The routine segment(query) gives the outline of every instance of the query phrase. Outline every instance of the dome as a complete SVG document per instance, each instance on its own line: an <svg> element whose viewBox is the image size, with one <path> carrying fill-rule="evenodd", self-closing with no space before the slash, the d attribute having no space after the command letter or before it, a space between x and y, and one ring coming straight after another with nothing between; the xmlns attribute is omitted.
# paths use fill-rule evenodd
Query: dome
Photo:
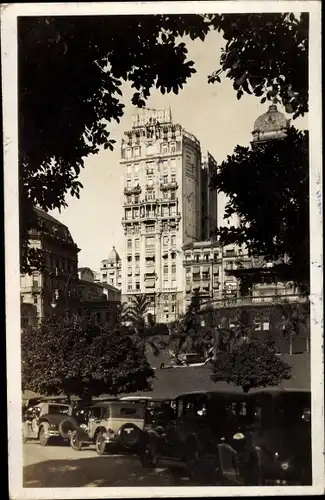
<svg viewBox="0 0 325 500"><path fill-rule="evenodd" d="M115 248L115 246L113 246L111 252L109 253L108 260L115 261L119 261L120 259L120 257Z"/></svg>
<svg viewBox="0 0 325 500"><path fill-rule="evenodd" d="M258 117L254 125L254 132L273 132L280 131L284 129L288 128L289 124L289 119L288 121L283 113L279 112L276 105L271 105L267 112Z"/></svg>
<svg viewBox="0 0 325 500"><path fill-rule="evenodd" d="M31 233L35 233L53 237L54 238L65 242L74 245L76 245L72 237L68 228L63 224L55 218L46 212L39 208L34 208L37 218L38 229L35 231L32 230Z"/></svg>

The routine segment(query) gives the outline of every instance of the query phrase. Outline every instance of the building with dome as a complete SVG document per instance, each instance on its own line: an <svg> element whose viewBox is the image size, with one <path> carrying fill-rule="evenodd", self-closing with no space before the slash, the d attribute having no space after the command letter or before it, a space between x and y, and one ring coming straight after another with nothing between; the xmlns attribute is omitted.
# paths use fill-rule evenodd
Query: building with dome
<svg viewBox="0 0 325 500"><path fill-rule="evenodd" d="M301 296L296 286L291 282L279 282L274 275L272 270L275 263L267 262L263 257L249 256L244 246L230 245L222 247L216 240L194 242L183 246L184 258L183 264L185 287L184 302L188 306L194 293L198 292L202 300L201 305L203 310L205 304L208 310L214 310L213 321L221 317L227 319L229 326L234 323L243 310L248 312L253 324L252 338L274 342L279 353L294 354L309 352L310 333L307 312L304 321L297 322L299 333L283 335L279 330L279 319L276 312L281 304L289 304L295 312L297 317L308 309L308 301ZM266 113L257 118L254 125L252 147L257 147L268 140L281 139L285 138L290 123L283 114L278 111L276 105L271 105ZM206 318L202 317L206 324L211 320L210 312ZM258 270L259 276L257 280L252 279Z"/></svg>
<svg viewBox="0 0 325 500"><path fill-rule="evenodd" d="M42 272L36 271L30 275L26 274L21 274L21 319L22 327L32 324L55 311L59 313L78 311L78 295L77 291L78 281L78 254L80 250L72 237L68 228L54 217L39 208L35 208L39 228L29 231L29 243L30 247L42 250L44 254L44 268Z"/></svg>
<svg viewBox="0 0 325 500"><path fill-rule="evenodd" d="M110 285L120 290L122 286L122 261L117 251L116 250L115 246L113 246L107 258L101 261L101 264L99 276L99 280L101 283L105 283Z"/></svg>
<svg viewBox="0 0 325 500"><path fill-rule="evenodd" d="M267 140L281 139L285 138L287 129L290 125L290 120L287 119L283 113L279 112L276 105L272 104L269 108L268 111L257 118L254 124L254 129L252 133L253 136L252 145L254 148L257 144L269 141Z"/></svg>

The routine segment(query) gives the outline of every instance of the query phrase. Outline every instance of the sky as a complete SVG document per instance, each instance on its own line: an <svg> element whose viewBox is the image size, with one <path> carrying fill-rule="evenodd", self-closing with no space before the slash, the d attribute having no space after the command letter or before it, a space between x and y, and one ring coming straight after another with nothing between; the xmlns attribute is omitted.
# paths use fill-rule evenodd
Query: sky
<svg viewBox="0 0 325 500"><path fill-rule="evenodd" d="M251 140L255 121L258 116L267 111L269 104L261 104L260 99L246 94L238 101L230 80L224 78L221 83L208 84L207 78L214 70L219 68L219 60L224 40L218 32L210 32L204 42L197 40L185 40L188 50L188 59L194 61L197 72L188 81L178 95L171 94L163 95L154 88L146 106L155 109L165 109L171 107L173 120L200 139L202 151L208 150L219 163L233 152L236 145L248 146ZM123 254L124 236L121 220L123 216L124 184L120 163L120 143L125 131L130 129L132 124L132 115L138 111L131 103L132 89L126 84L120 88L123 92L124 114L119 124L109 124L108 128L111 138L116 140L114 152L101 150L98 154L85 159L85 166L80 175L79 180L84 185L79 199L67 195L68 207L60 212L55 210L50 213L68 227L74 240L80 249L79 256L79 267L89 267L95 271L99 270L101 260L106 259L113 245L119 253ZM295 120L296 128L307 128L307 117ZM222 220L223 214L221 208L218 215L218 225ZM279 111L284 111L278 106Z"/></svg>

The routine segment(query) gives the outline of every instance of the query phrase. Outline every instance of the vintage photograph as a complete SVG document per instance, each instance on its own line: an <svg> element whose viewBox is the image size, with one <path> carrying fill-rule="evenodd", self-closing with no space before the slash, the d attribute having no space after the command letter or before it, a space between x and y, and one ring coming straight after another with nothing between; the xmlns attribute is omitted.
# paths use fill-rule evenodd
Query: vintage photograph
<svg viewBox="0 0 325 500"><path fill-rule="evenodd" d="M311 44L320 41L318 2L264 2L239 2L236 9L227 2L202 2L202 12L193 11L191 2L177 3L161 10L158 3L55 4L21 5L10 18L10 5L3 16L2 37L13 36L16 43L11 77L5 44L3 65L5 134L5 209L8 216L6 239L7 312L7 321L16 318L10 333L8 376L9 409L15 417L15 430L9 425L9 460L11 471L12 498L69 498L58 489L73 488L73 498L124 496L123 488L132 488L132 496L168 496L169 487L180 496L206 496L217 487L221 495L249 495L261 486L261 496L324 491L324 465L322 331L322 217L320 142L321 119L317 105L320 77L317 47L311 52ZM8 99L10 82L17 95L11 115ZM16 130L15 143L9 131Z"/></svg>

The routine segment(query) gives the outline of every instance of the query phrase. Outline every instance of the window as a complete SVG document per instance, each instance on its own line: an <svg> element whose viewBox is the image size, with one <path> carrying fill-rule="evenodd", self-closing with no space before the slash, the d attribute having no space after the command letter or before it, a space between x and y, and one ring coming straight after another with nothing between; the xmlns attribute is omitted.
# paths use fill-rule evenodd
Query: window
<svg viewBox="0 0 325 500"><path fill-rule="evenodd" d="M128 250L132 249L132 239L128 239L127 242L127 248Z"/></svg>
<svg viewBox="0 0 325 500"><path fill-rule="evenodd" d="M169 207L165 205L166 206L162 206L162 216L168 217L169 213Z"/></svg>
<svg viewBox="0 0 325 500"><path fill-rule="evenodd" d="M172 173L174 174L171 174L171 182L174 183L176 182L176 174Z"/></svg>
<svg viewBox="0 0 325 500"><path fill-rule="evenodd" d="M174 301L176 301L176 294L172 294L171 296L171 300Z"/></svg>
<svg viewBox="0 0 325 500"><path fill-rule="evenodd" d="M171 267L172 273L172 274L176 274L176 265L174 264L172 264L172 269Z"/></svg>
<svg viewBox="0 0 325 500"><path fill-rule="evenodd" d="M139 209L137 208L136 207L133 211L133 217L134 219L139 218Z"/></svg>
<svg viewBox="0 0 325 500"><path fill-rule="evenodd" d="M135 177L134 180L134 184L136 187L139 183L139 178Z"/></svg>
<svg viewBox="0 0 325 500"><path fill-rule="evenodd" d="M208 261L209 259L209 254L207 253L208 254L204 254L203 259L204 260Z"/></svg>
<svg viewBox="0 0 325 500"><path fill-rule="evenodd" d="M136 195L134 197L134 203L139 203L139 197L140 196Z"/></svg>
<svg viewBox="0 0 325 500"><path fill-rule="evenodd" d="M233 270L233 262L226 262L225 265L225 269L228 270Z"/></svg>
<svg viewBox="0 0 325 500"><path fill-rule="evenodd" d="M176 205L171 205L170 208L170 215L172 216L176 216Z"/></svg>
<svg viewBox="0 0 325 500"><path fill-rule="evenodd" d="M163 239L163 246L168 246L168 236L164 236Z"/></svg>
<svg viewBox="0 0 325 500"><path fill-rule="evenodd" d="M140 282L136 282L135 284L135 288L136 290L140 290Z"/></svg>
<svg viewBox="0 0 325 500"><path fill-rule="evenodd" d="M125 210L126 221L127 220L131 220L132 218L132 213L131 209L129 209Z"/></svg>
<svg viewBox="0 0 325 500"><path fill-rule="evenodd" d="M126 151L126 158L129 159L132 157L132 152L131 148L127 148Z"/></svg>
<svg viewBox="0 0 325 500"><path fill-rule="evenodd" d="M167 184L168 182L168 174L164 174L162 180L163 178L163 184Z"/></svg>
<svg viewBox="0 0 325 500"><path fill-rule="evenodd" d="M168 169L168 162L167 160L163 160L162 165L162 169L163 171L167 171Z"/></svg>
<svg viewBox="0 0 325 500"><path fill-rule="evenodd" d="M176 280L174 279L172 279L172 288L176 288Z"/></svg>
<svg viewBox="0 0 325 500"><path fill-rule="evenodd" d="M164 280L163 287L164 285L164 289L167 289L168 287L168 280Z"/></svg>
<svg viewBox="0 0 325 500"><path fill-rule="evenodd" d="M164 154L168 153L168 143L163 143L161 147L161 152Z"/></svg>
<svg viewBox="0 0 325 500"><path fill-rule="evenodd" d="M153 225L147 225L146 228L146 232L154 232L155 230L155 226Z"/></svg>
<svg viewBox="0 0 325 500"><path fill-rule="evenodd" d="M168 265L164 265L163 269L164 273L164 274L168 274Z"/></svg>
<svg viewBox="0 0 325 500"><path fill-rule="evenodd" d="M140 149L139 147L135 147L134 150L134 156L136 157L140 156Z"/></svg>
<svg viewBox="0 0 325 500"><path fill-rule="evenodd" d="M127 197L126 195L126 202L127 204L131 204L132 202L132 198L129 194Z"/></svg>
<svg viewBox="0 0 325 500"><path fill-rule="evenodd" d="M171 245L174 246L176 245L176 237L177 236L173 235L171 237Z"/></svg>
<svg viewBox="0 0 325 500"><path fill-rule="evenodd" d="M176 171L176 158L171 158L173 159L170 159L171 173L172 171L172 173Z"/></svg>
<svg viewBox="0 0 325 500"><path fill-rule="evenodd" d="M171 254L171 259L174 260L176 259L176 255L173 251Z"/></svg>
<svg viewBox="0 0 325 500"><path fill-rule="evenodd" d="M126 165L126 172L129 176L130 175L132 171L132 167L131 164L127 164L129 165Z"/></svg>
<svg viewBox="0 0 325 500"><path fill-rule="evenodd" d="M262 329L265 331L269 331L269 327L270 327L269 321L263 321L262 325Z"/></svg>
<svg viewBox="0 0 325 500"><path fill-rule="evenodd" d="M126 231L128 235L132 234L132 227L131 226L127 226Z"/></svg>
<svg viewBox="0 0 325 500"><path fill-rule="evenodd" d="M140 256L138 255L135 256L135 261L138 262L139 262L140 258Z"/></svg>
<svg viewBox="0 0 325 500"><path fill-rule="evenodd" d="M137 234L140 232L140 228L139 225L136 225L132 228L134 228L134 233Z"/></svg>
<svg viewBox="0 0 325 500"><path fill-rule="evenodd" d="M146 151L147 155L151 155L155 153L155 149L153 144L150 143L148 144L147 145Z"/></svg>
<svg viewBox="0 0 325 500"><path fill-rule="evenodd" d="M132 284L128 283L128 287L127 285L128 291L130 291L132 290Z"/></svg>
<svg viewBox="0 0 325 500"><path fill-rule="evenodd" d="M138 239L139 238L135 239L135 249L139 249L139 244L140 240Z"/></svg>
<svg viewBox="0 0 325 500"><path fill-rule="evenodd" d="M131 262L132 260L132 256L128 256L127 259L128 262Z"/></svg>
<svg viewBox="0 0 325 500"><path fill-rule="evenodd" d="M173 141L170 145L170 151L171 153L175 153L176 151L176 143L174 142Z"/></svg>
<svg viewBox="0 0 325 500"><path fill-rule="evenodd" d="M156 238L149 236L151 237L146 237L146 247L148 248L152 248L154 247L155 239Z"/></svg>
<svg viewBox="0 0 325 500"><path fill-rule="evenodd" d="M163 191L163 196L162 196L164 200L168 200L169 199L168 192L169 191Z"/></svg>
<svg viewBox="0 0 325 500"><path fill-rule="evenodd" d="M128 189L131 188L131 179L128 178L126 181L126 186Z"/></svg>
<svg viewBox="0 0 325 500"><path fill-rule="evenodd" d="M176 194L173 190L170 194L170 199L172 200L176 200Z"/></svg>

